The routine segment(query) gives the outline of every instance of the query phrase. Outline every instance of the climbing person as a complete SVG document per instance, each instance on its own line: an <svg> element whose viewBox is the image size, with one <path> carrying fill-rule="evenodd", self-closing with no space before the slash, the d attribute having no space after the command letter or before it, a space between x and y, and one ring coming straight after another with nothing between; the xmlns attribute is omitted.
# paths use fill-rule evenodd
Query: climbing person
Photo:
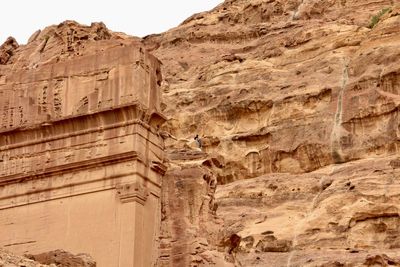
<svg viewBox="0 0 400 267"><path fill-rule="evenodd" d="M202 148L202 141L198 135L197 134L194 138L194 140L195 140L197 144L200 149Z"/></svg>

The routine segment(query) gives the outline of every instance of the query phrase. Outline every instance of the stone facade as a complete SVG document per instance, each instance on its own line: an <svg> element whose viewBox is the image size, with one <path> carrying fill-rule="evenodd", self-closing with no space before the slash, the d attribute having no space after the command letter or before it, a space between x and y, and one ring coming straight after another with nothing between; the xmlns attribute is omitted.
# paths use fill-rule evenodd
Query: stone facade
<svg viewBox="0 0 400 267"><path fill-rule="evenodd" d="M100 267L126 266L145 267L156 265L160 216L161 179L165 171L163 152L163 140L158 133L158 128L165 118L159 113L160 95L158 88L161 78L159 61L138 46L122 46L108 49L102 53L79 57L62 62L16 71L8 65L0 66L0 106L1 110L0 131L0 246L19 254L28 253L35 254L57 249L62 249L75 253L89 253Z"/></svg>

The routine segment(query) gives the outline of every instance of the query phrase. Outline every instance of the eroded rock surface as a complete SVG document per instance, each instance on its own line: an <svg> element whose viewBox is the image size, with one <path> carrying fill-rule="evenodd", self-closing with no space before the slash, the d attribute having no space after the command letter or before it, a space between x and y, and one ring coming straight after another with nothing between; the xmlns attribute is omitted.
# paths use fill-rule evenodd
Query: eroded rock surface
<svg viewBox="0 0 400 267"><path fill-rule="evenodd" d="M36 31L29 39L26 45L19 46L14 38L10 37L0 48L0 58L4 51L11 55L5 60L1 59L0 64L10 65L14 69L33 69L43 65L56 63L79 57L98 54L110 48L129 45L138 43L138 38L133 37L120 33L113 32L107 29L104 24L95 22L88 26L82 25L74 21L66 21L56 25L51 25L42 30Z"/></svg>
<svg viewBox="0 0 400 267"><path fill-rule="evenodd" d="M68 252L61 250L57 250L49 252L34 255L25 255L30 259L34 260L43 264L55 264L56 266L69 267L67 266L76 267L96 267L96 263L89 255L85 254L80 254L74 255Z"/></svg>
<svg viewBox="0 0 400 267"><path fill-rule="evenodd" d="M170 118L164 127L171 169L165 180L163 238L167 241L161 258L164 266L333 266L381 266L398 265L400 252L399 237L399 155L400 21L399 5L396 1L344 0L319 1L273 0L229 0L210 11L194 15L177 27L165 33L146 37L143 42L163 63L164 112ZM212 189L198 169L208 172L217 187ZM202 137L203 146L200 152L193 139L197 133ZM370 23L375 15L380 18L375 23Z"/></svg>
<svg viewBox="0 0 400 267"><path fill-rule="evenodd" d="M163 181L162 224L158 265L166 266L400 266L400 242L399 122L400 86L400 11L398 3L392 0L330 0L326 1L304 0L228 0L211 11L193 15L180 25L163 34L148 36L142 40L110 32L100 23L82 28L69 21L34 33L27 46L18 46L11 40L1 47L2 68L31 69L97 52L105 48L141 42L162 61L164 80L161 84L164 94L163 112L169 117L161 135L166 138L169 167ZM193 138L198 133L202 138L202 149L198 148ZM4 77L0 76L0 85L5 83Z"/></svg>
<svg viewBox="0 0 400 267"><path fill-rule="evenodd" d="M0 248L0 266L3 267L23 267L21 266L28 267L55 267L55 265L44 265L27 258L15 255L5 250Z"/></svg>
<svg viewBox="0 0 400 267"><path fill-rule="evenodd" d="M51 26L34 34L27 45L17 46L11 37L0 49L6 51L8 58L0 68L0 245L17 254L32 254L32 258L47 264L54 263L60 266L93 266L93 261L73 256L58 249L91 255L100 267L132 266L145 267L156 265L158 258L161 194L161 180L165 172L163 139L159 133L160 126L165 120L160 111L161 94L159 88L161 80L160 62L132 37L109 31L101 22L85 26L69 20L56 26Z"/></svg>
<svg viewBox="0 0 400 267"><path fill-rule="evenodd" d="M9 37L0 47L0 64L3 65L7 63L12 56L13 56L14 52L19 45L13 37Z"/></svg>

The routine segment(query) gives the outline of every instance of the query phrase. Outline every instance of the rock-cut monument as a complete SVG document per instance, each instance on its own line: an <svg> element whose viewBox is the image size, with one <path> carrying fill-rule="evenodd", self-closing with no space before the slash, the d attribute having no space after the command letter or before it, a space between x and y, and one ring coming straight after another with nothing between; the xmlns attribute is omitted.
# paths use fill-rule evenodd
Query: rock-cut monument
<svg viewBox="0 0 400 267"><path fill-rule="evenodd" d="M60 248L75 253L89 253L100 267L146 267L153 266L157 257L157 241L160 219L160 203L161 179L166 170L163 164L163 140L158 133L158 128L165 118L160 114L160 97L159 86L161 78L159 61L139 45L115 46L104 51L59 62L15 70L9 65L0 65L0 246L15 253L40 253Z"/></svg>

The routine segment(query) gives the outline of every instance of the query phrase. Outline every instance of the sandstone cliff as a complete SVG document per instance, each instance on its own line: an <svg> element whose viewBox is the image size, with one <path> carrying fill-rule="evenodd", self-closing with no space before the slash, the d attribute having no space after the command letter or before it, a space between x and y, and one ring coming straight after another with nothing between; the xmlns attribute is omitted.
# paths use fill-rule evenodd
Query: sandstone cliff
<svg viewBox="0 0 400 267"><path fill-rule="evenodd" d="M210 266L230 263L237 266L324 266L399 265L400 246L399 187L399 139L400 11L397 1L343 0L317 1L278 0L268 1L228 0L211 11L194 15L177 27L165 33L146 37L143 42L163 63L164 113L170 118L165 126L171 168L165 177L161 261L166 266ZM199 151L193 141L196 133L203 137L203 150Z"/></svg>
<svg viewBox="0 0 400 267"><path fill-rule="evenodd" d="M68 21L34 34L26 46L20 46L11 38L0 49L0 67L12 69L31 68L89 54L102 48L141 42L163 62L163 111L169 118L163 129L167 144L169 170L164 178L159 266L400 266L399 146L400 64L400 8L396 1L384 0L302 0L228 0L211 11L193 15L177 27L165 33L146 37L142 40L107 30L102 23L84 27ZM197 148L193 138L197 133L202 137L203 149Z"/></svg>

